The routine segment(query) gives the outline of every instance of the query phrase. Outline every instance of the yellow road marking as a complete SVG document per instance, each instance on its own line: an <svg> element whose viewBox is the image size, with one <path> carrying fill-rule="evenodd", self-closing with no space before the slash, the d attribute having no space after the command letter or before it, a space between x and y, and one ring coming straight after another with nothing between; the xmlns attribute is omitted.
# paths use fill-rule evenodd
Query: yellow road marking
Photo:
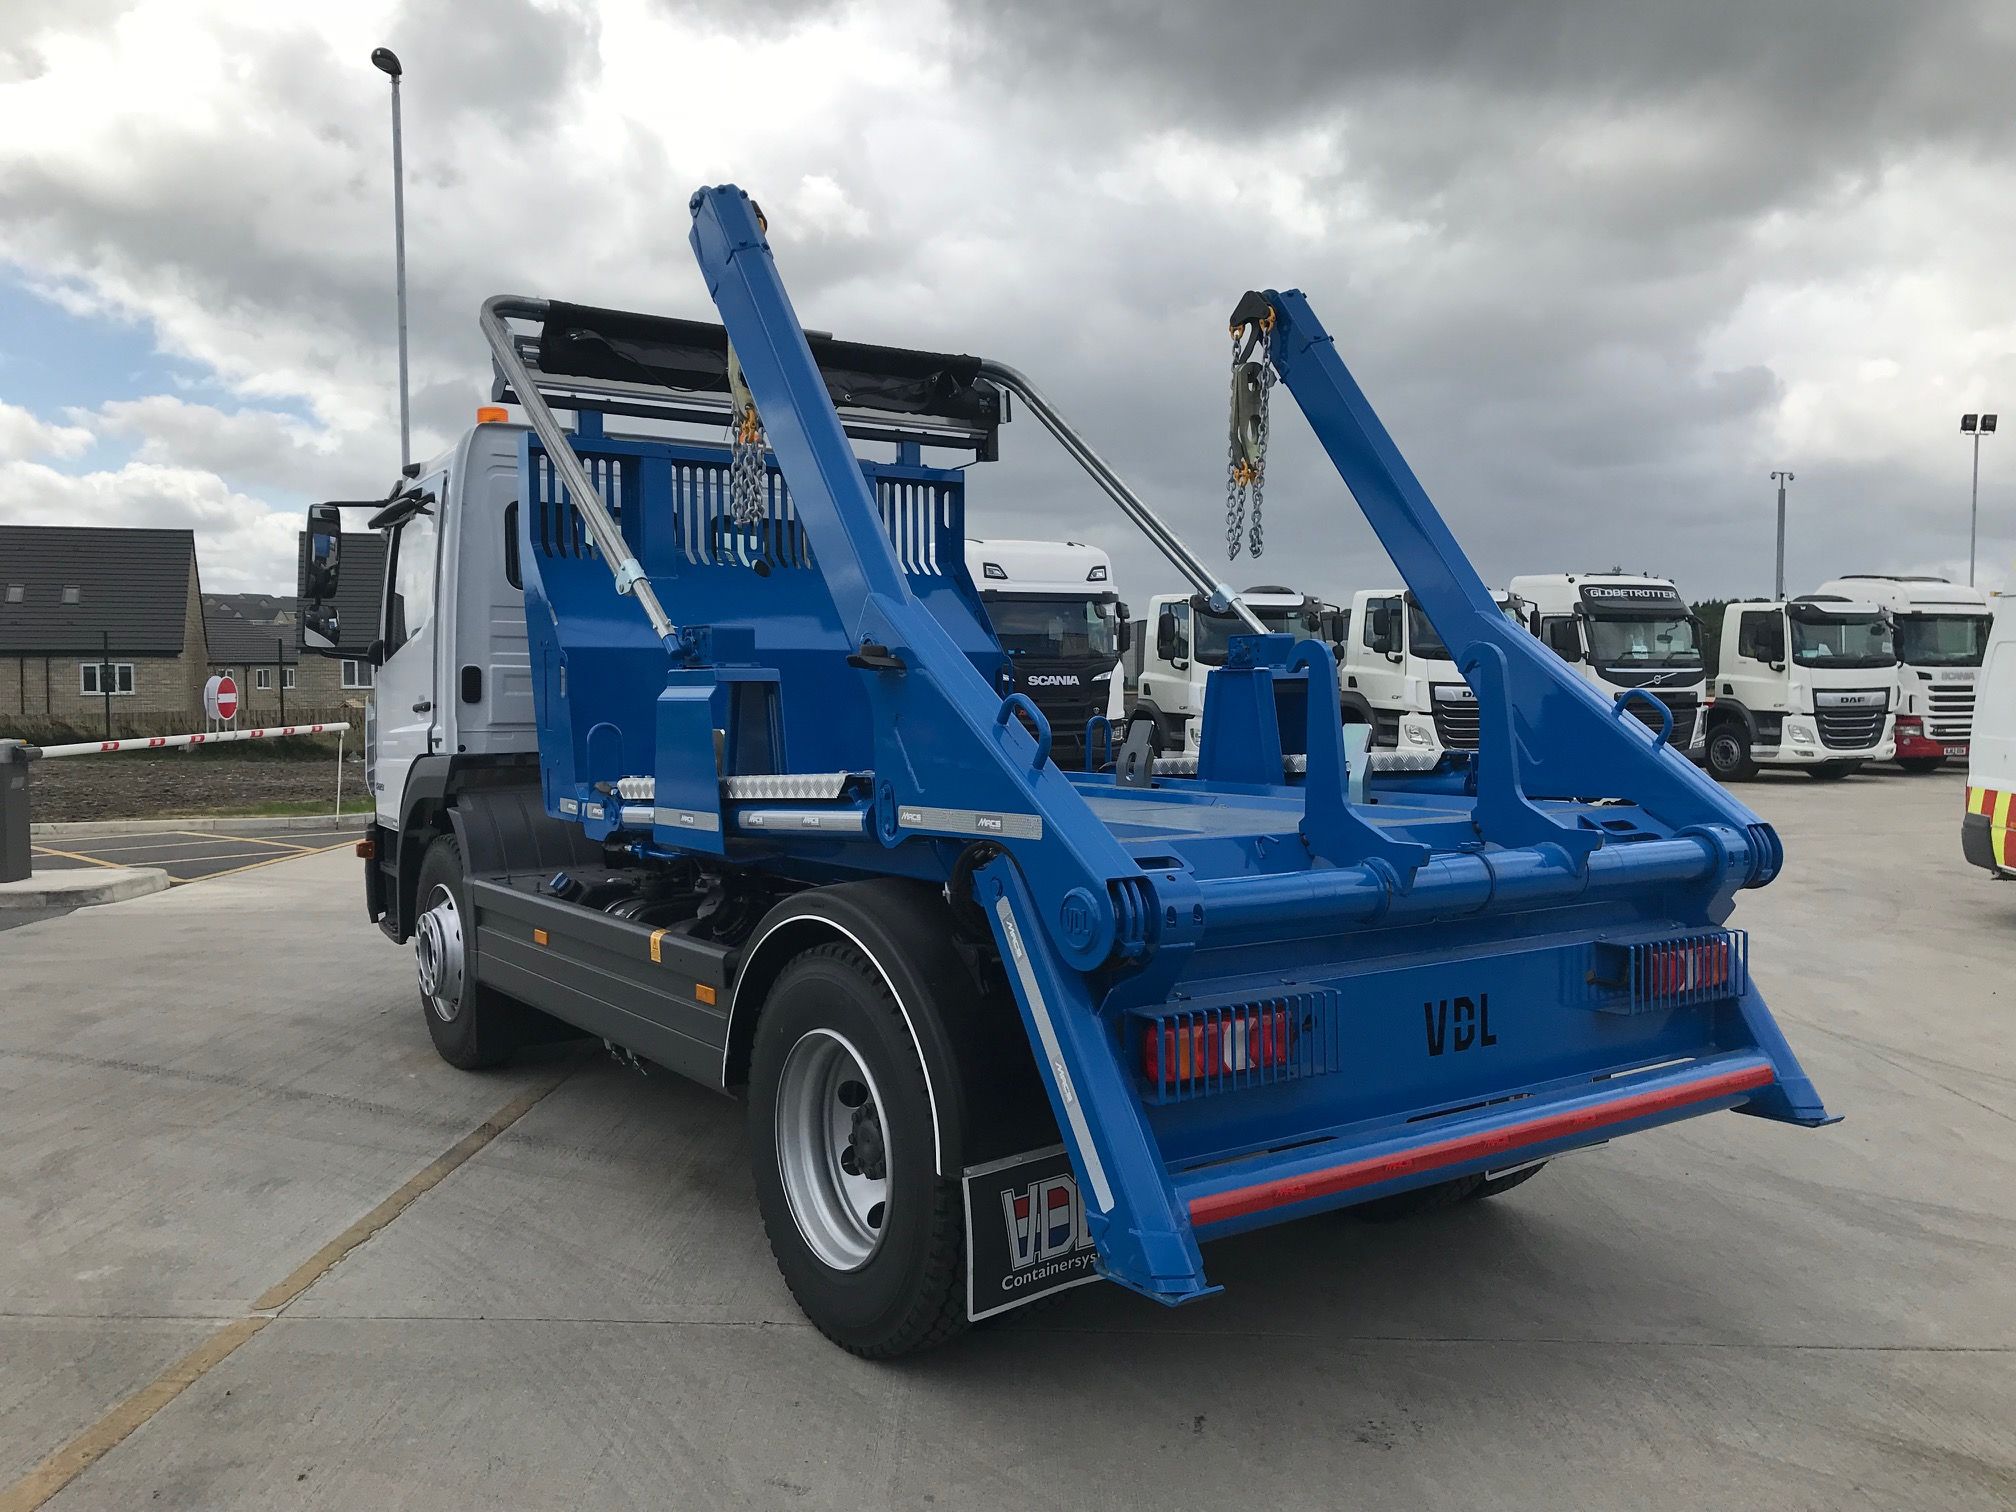
<svg viewBox="0 0 2016 1512"><path fill-rule="evenodd" d="M296 843L272 840L253 835L220 832L169 831L171 833L218 841L230 841L287 848L303 854L314 848Z"/></svg>
<svg viewBox="0 0 2016 1512"><path fill-rule="evenodd" d="M35 1512L192 1385L245 1344L354 1249L387 1226L421 1196L490 1143L563 1082L573 1066L518 1095L255 1301L251 1314L228 1323L43 1460L0 1496L0 1512Z"/></svg>
<svg viewBox="0 0 2016 1512"><path fill-rule="evenodd" d="M41 854L61 857L110 869L126 869L125 864L105 860L92 856L31 842L31 850Z"/></svg>
<svg viewBox="0 0 2016 1512"><path fill-rule="evenodd" d="M188 878L171 878L171 885L185 885L238 874L251 870L311 855L349 848L355 845L355 840L348 840L313 850L302 850L283 855L268 857L236 867ZM188 858L193 861L222 858Z"/></svg>

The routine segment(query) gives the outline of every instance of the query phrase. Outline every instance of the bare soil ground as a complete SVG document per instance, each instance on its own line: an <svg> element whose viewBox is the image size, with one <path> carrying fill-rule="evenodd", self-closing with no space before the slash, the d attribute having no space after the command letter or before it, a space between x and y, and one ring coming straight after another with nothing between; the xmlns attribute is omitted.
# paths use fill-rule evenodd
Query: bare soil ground
<svg viewBox="0 0 2016 1512"><path fill-rule="evenodd" d="M36 762L31 770L31 820L41 822L216 814L282 804L335 803L335 766L333 749L326 758L301 760L242 757L205 752L194 756L179 752L78 757ZM346 761L343 783L346 800L360 799L364 791L361 763Z"/></svg>

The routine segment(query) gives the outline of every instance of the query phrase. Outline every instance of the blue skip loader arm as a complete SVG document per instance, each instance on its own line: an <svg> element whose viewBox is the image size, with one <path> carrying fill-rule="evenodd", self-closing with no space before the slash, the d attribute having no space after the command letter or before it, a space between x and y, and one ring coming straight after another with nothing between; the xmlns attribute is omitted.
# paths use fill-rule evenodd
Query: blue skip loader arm
<svg viewBox="0 0 2016 1512"><path fill-rule="evenodd" d="M1114 773L1060 771L1039 714L1027 733L960 555L962 476L859 458L745 193L725 186L694 195L692 246L756 408L769 453L761 520L726 522L686 478L726 473L720 448L542 429L524 450L528 622L542 667L541 749L549 812L646 857L700 856L813 885L879 875L929 880L986 922L1072 1164L1103 1274L1167 1303L1207 1294L1200 1239L1492 1170L1726 1107L1808 1125L1828 1118L1749 978L1743 936L1723 927L1737 892L1775 876L1782 854L1774 833L1505 621L1298 293L1247 295L1234 322L1267 328L1271 360L1479 698L1482 738L1470 769L1354 787L1329 648L1268 634L1238 637L1211 683L1196 775L1121 782ZM673 607L679 629L625 640L599 567L548 526L545 458L579 444L592 466L557 469L573 498L621 475L623 511L596 540L609 563L635 552L642 602ZM1200 591L1216 591L1192 558L1012 368L913 353L1019 394ZM649 781L653 795L641 832L618 793ZM665 670L648 723L638 708L652 665ZM898 525L897 496L929 506Z"/></svg>

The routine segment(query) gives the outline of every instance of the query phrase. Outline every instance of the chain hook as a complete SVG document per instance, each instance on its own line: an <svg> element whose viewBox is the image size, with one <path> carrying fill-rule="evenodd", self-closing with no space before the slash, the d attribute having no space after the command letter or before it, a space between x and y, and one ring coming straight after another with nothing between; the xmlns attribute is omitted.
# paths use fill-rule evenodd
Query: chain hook
<svg viewBox="0 0 2016 1512"><path fill-rule="evenodd" d="M1264 539L1262 521L1266 458L1270 424L1269 401L1276 377L1271 360L1270 341L1275 314L1270 306L1256 320L1235 322L1230 327L1232 358L1226 504L1227 560L1236 560L1243 544L1255 559L1263 555Z"/></svg>

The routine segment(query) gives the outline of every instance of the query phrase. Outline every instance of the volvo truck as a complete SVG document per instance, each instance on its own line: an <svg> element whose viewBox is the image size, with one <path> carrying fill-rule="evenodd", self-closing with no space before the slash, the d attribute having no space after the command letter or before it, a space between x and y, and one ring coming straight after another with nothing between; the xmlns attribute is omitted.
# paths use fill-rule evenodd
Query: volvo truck
<svg viewBox="0 0 2016 1512"><path fill-rule="evenodd" d="M1176 535L1026 375L1001 360L843 341L805 331L749 196L727 185L691 197L692 247L719 323L499 295L481 307L498 408L370 506L391 553L373 626L341 625L341 505L311 507L301 638L337 651L368 630L378 675L370 826L360 848L362 908L392 942L414 942L419 1014L443 1059L473 1072L558 1035L584 1035L740 1100L755 1210L787 1287L813 1325L842 1348L878 1360L945 1342L976 1319L1096 1279L1170 1307L1211 1297L1215 1240L1338 1209L1387 1216L1504 1196L1563 1153L1728 1109L1804 1127L1832 1119L1764 1002L1733 907L1783 869L1777 832L1504 619L1299 291L1248 291L1229 319L1284 427L1298 408L1342 482L1309 497L1355 501L1477 695L1480 738L1472 773L1367 773L1343 725L1333 649L1306 635L1299 600L1257 611ZM1210 612L1188 603L1189 659L1212 667L1190 770L1066 763L964 567L966 500L1000 450L1010 394L1164 556ZM1722 1278L1726 1256L1645 1257ZM535 1231L497 1231L491 1246L534 1246ZM1242 1249L1287 1264L1308 1249Z"/></svg>
<svg viewBox="0 0 2016 1512"><path fill-rule="evenodd" d="M1986 592L1933 576L1850 574L1823 584L1812 598L1872 602L1887 611L1892 619L1898 660L1899 690L1895 723L1897 764L1910 773L1929 773L1948 761L1962 762L1969 756L1976 706L1977 690L1992 621L1992 604Z"/></svg>
<svg viewBox="0 0 2016 1512"><path fill-rule="evenodd" d="M1817 780L1841 779L1871 761L1887 761L1895 756L1896 654L1889 612L1872 602L1818 597L1783 601L1733 602L1725 607L1707 731L1706 765L1723 782L1747 780L1763 766L1801 769Z"/></svg>
<svg viewBox="0 0 2016 1512"><path fill-rule="evenodd" d="M1616 574L1545 574L1516 576L1509 583L1511 594L1522 602L1530 630L1592 686L1616 700L1647 725L1663 729L1674 748L1698 760L1704 739L1702 712L1707 685L1698 622L1671 580Z"/></svg>
<svg viewBox="0 0 2016 1512"><path fill-rule="evenodd" d="M1113 587L1110 557L1100 548L1075 542L1005 539L974 539L966 541L966 565L995 633L1010 658L1014 690L1025 693L1047 717L1059 755L1076 760L1095 715L1117 725L1125 709L1121 658L1132 640L1126 609Z"/></svg>

